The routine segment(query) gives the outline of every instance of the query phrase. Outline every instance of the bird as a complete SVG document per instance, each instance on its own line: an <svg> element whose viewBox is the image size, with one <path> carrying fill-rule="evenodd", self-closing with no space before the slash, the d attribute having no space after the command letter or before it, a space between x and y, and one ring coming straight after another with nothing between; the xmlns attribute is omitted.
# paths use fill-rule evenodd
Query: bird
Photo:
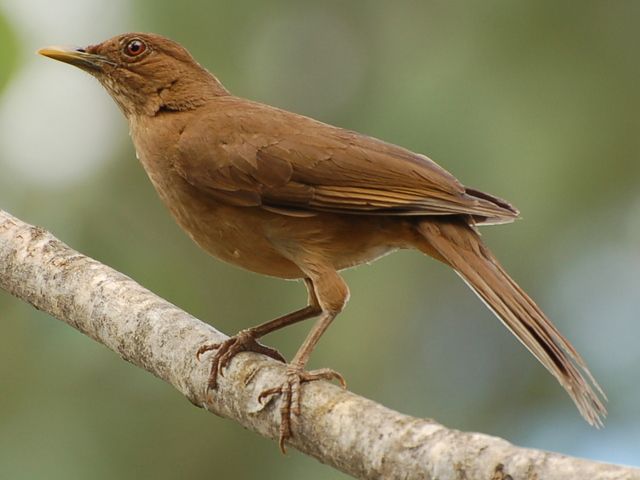
<svg viewBox="0 0 640 480"><path fill-rule="evenodd" d="M325 378L345 384L343 376L332 369L304 370L311 354L323 334L349 300L349 288L339 272L371 261L399 249L415 249L452 268L511 332L562 385L587 423L600 428L606 415L606 397L579 354L522 288L512 279L483 242L478 231L479 226L510 223L520 217L518 210L502 198L465 186L450 173L424 155L378 139L265 104L234 96L180 44L155 33L126 33L83 48L49 47L38 50L41 55L76 66L95 77L111 96L128 121L137 156L165 206L193 241L214 257L256 273L284 279L302 279L309 295L306 307L242 331L220 343L201 345L197 357L212 351L207 390L213 392L231 359L240 352L255 351L287 364L282 383L260 393L260 402L280 396L279 444L282 451L294 435L293 423L300 414L303 384ZM289 364L277 350L257 342L266 334L309 318L318 318Z"/></svg>

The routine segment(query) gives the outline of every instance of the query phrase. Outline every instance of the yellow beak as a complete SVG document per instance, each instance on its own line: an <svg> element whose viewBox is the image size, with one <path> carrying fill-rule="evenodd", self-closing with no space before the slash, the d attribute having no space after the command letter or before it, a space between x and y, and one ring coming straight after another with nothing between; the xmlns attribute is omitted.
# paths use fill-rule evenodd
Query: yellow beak
<svg viewBox="0 0 640 480"><path fill-rule="evenodd" d="M37 53L56 60L73 65L87 71L102 71L105 64L114 64L104 56L89 53L80 48L72 48L56 46L51 46L40 49Z"/></svg>

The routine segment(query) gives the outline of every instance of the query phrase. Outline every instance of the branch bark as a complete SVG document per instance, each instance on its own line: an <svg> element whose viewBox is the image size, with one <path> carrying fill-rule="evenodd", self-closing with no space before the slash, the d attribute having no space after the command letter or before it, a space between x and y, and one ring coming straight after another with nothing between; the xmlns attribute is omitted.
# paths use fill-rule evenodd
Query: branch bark
<svg viewBox="0 0 640 480"><path fill-rule="evenodd" d="M232 361L216 392L205 392L209 362L197 362L195 353L202 344L224 340L226 336L147 290L126 276L75 251L41 228L29 225L0 210L0 288L65 322L119 354L122 358L170 383L195 405L233 420L263 436L277 440L279 416L277 399L263 406L257 402L258 392L281 381L284 371L282 364L253 353L242 353ZM326 382L314 382L304 386L302 412L289 445L359 479L558 479L583 478L640 480L640 469L604 464L541 451L516 447L501 439L477 433L467 433L448 429L434 421L406 416Z"/></svg>

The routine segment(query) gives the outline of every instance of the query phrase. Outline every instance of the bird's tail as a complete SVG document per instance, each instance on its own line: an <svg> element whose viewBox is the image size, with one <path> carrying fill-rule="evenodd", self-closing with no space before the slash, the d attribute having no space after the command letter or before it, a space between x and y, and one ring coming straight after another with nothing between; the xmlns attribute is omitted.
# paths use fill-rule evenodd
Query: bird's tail
<svg viewBox="0 0 640 480"><path fill-rule="evenodd" d="M474 228L462 221L456 220L446 221L422 221L415 226L420 236L417 247L425 253L451 266L465 281L502 322L527 348L564 387L587 422L599 428L607 412L603 402L606 396L589 371L585 363L577 352L526 293L512 280L481 240Z"/></svg>

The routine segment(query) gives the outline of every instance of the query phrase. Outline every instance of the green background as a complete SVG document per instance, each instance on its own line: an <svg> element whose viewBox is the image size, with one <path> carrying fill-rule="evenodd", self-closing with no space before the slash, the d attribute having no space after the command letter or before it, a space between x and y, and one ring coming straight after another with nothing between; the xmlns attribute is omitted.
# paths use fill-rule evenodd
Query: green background
<svg viewBox="0 0 640 480"><path fill-rule="evenodd" d="M72 20L73 3L0 0L0 132L11 132L0 145L0 208L49 230L71 246L123 272L165 298L229 334L300 307L307 297L301 285L247 273L206 256L174 225L137 162L124 121L94 80L74 69L33 55L34 48L50 44L94 43L127 30L154 31L180 41L235 94L277 105L426 153L468 185L508 198L522 211L523 220L507 226L483 228L485 239L515 278L538 302L580 351L608 395L610 415L602 431L585 424L557 382L523 349L452 272L415 252L401 252L344 274L351 288L351 302L314 351L310 367L331 367L344 374L352 391L414 416L435 418L450 427L499 435L517 444L613 462L640 465L640 189L639 1L370 1L328 2L285 0L87 2L82 19ZM295 451L281 457L275 444L196 408L165 384L68 327L0 291L0 478L5 479L338 478L342 475ZM290 358L310 326L308 322L266 338ZM65 155L45 156L47 151L86 151L83 174L65 174ZM29 168L15 140L39 149L41 163ZM73 120L74 105L88 109L88 118L71 128ZM32 98L55 98L63 107L54 110ZM24 121L25 113L47 119L41 122ZM73 81L87 90L66 90Z"/></svg>

